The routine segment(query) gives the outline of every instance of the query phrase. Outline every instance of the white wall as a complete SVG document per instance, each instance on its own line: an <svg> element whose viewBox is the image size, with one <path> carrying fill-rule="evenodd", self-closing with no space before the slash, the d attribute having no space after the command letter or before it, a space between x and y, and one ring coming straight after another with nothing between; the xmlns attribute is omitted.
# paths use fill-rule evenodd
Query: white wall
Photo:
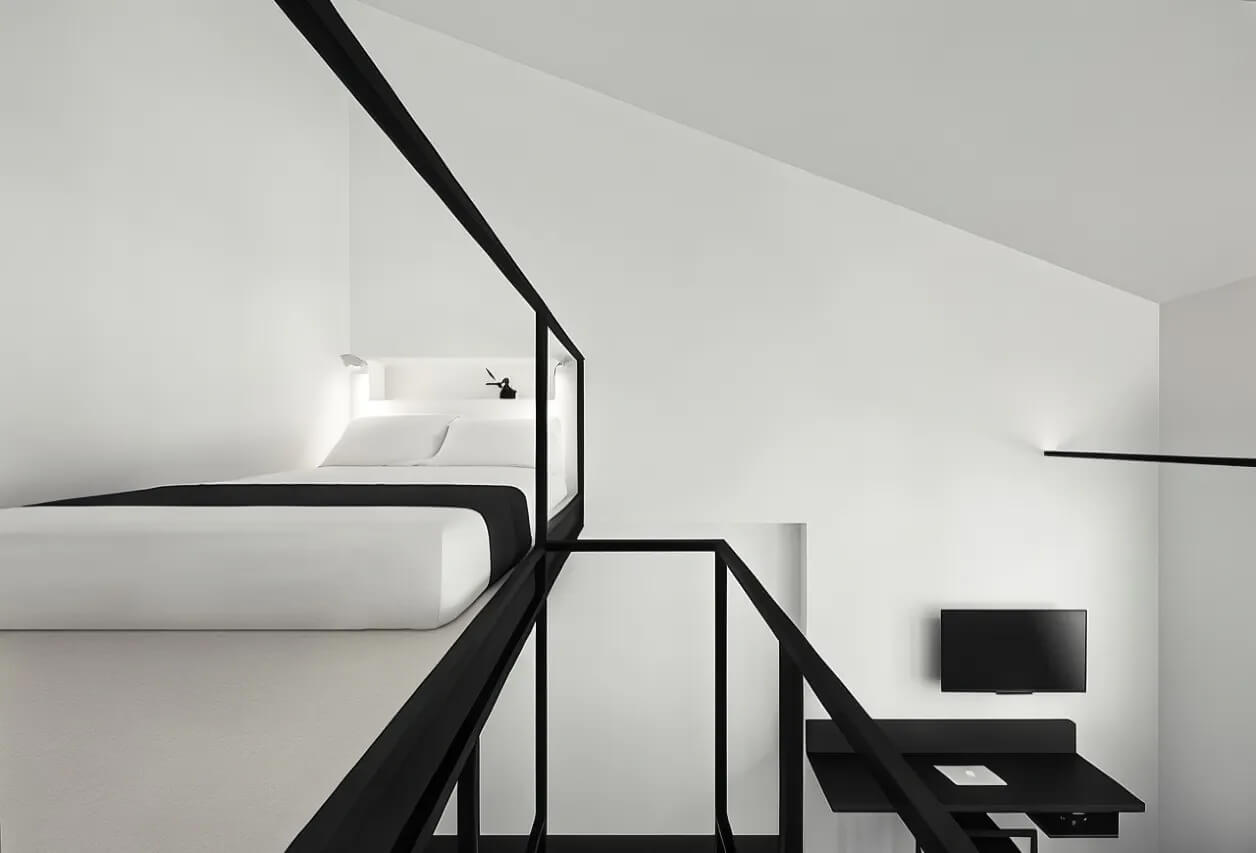
<svg viewBox="0 0 1256 853"><path fill-rule="evenodd" d="M401 355L437 357L497 356L534 357L533 312L469 236L365 112L355 106L349 113L349 132L352 160L350 190L352 316L362 315L366 325L353 327L353 339L362 353L375 356ZM348 16L356 10L348 5L343 12Z"/></svg>
<svg viewBox="0 0 1256 853"><path fill-rule="evenodd" d="M1192 849L1237 853L1253 849L1250 804L1256 785L1256 733L1250 724L1256 709L1256 685L1250 675L1256 642L1251 623L1256 584L1252 568L1256 537L1251 518L1256 510L1256 476L1248 469L1164 465L1161 471L1161 727L1162 843L1165 850ZM1256 350L1251 321L1256 314L1256 279L1164 305L1161 313L1162 437L1165 453L1256 456L1256 398L1251 379Z"/></svg>
<svg viewBox="0 0 1256 853"><path fill-rule="evenodd" d="M274 4L240 0L207 4L153 0L101 3L85 0L16 0L0 9L0 226L4 247L0 255L0 506L97 491L297 467L316 458L347 413L346 379L336 355L348 348L348 267L346 95Z"/></svg>
<svg viewBox="0 0 1256 853"><path fill-rule="evenodd" d="M605 531L747 521L807 523L806 625L819 649L876 716L1070 716L1078 721L1081 750L1147 800L1152 815L1126 819L1120 842L1069 842L1067 850L1146 851L1157 847L1157 477L1154 468L1045 461L1038 451L1049 445L1152 447L1157 441L1158 346L1156 305L356 4L346 4L351 22L442 153L588 357L588 482L591 529ZM1083 607L1090 609L1091 692L1078 696L991 697L941 694L930 670L937 609L960 604ZM431 355L476 340L412 308L411 277L378 275L354 297L353 346L362 351ZM436 213L354 192L354 231L433 229ZM575 775L554 775L550 818L554 832L616 821L613 808L592 812ZM816 841L831 850L835 832L862 849L906 849L883 819L832 826L812 809ZM444 266L440 276L474 286L442 293L442 305L483 310L484 269ZM670 815L639 813L638 831L709 831L709 814L696 808L673 822ZM352 154L352 175L384 169L358 128ZM388 250L388 262L403 270L423 268L417 242ZM414 340L398 337L399 307Z"/></svg>
<svg viewBox="0 0 1256 853"><path fill-rule="evenodd" d="M0 12L0 506L186 479L220 478L305 465L321 452L348 411L346 375L337 357L348 346L347 103L339 86L273 3L239 0L204 3L162 0L5 0ZM413 667L424 663L410 638L386 635L0 632L0 826L6 852L266 850L282 848L414 686Z"/></svg>

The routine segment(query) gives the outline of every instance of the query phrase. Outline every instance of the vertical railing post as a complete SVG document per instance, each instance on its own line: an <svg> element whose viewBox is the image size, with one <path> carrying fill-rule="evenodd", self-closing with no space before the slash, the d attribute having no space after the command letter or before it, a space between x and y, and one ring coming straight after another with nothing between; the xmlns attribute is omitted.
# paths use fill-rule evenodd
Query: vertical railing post
<svg viewBox="0 0 1256 853"><path fill-rule="evenodd" d="M715 733L714 778L715 804L715 832L717 853L729 853L731 830L727 813L728 761L727 728L727 676L728 672L727 649L727 598L728 576L727 567L721 555L717 552L714 558L715 635L714 639L715 663L714 729Z"/></svg>
<svg viewBox="0 0 1256 853"><path fill-rule="evenodd" d="M536 802L534 824L528 847L530 852L543 853L547 848L548 736L547 611L546 602L549 585L549 557L543 555L537 568L539 610L535 629L536 645L536 718L535 722ZM549 392L548 347L549 327L541 312L537 310L535 320L535 467L534 511L536 516L534 547L545 549L548 538L549 504L548 499L548 396Z"/></svg>
<svg viewBox="0 0 1256 853"><path fill-rule="evenodd" d="M803 683L801 672L781 646L779 654L779 844L779 853L803 853L803 728L804 724Z"/></svg>
<svg viewBox="0 0 1256 853"><path fill-rule="evenodd" d="M543 600L536 624L536 665L535 776L535 815L533 837L530 841L529 851L545 852L547 845L548 762L548 652L547 605ZM540 570L543 596L547 568L544 564ZM542 558L543 563L548 563L548 558Z"/></svg>
<svg viewBox="0 0 1256 853"><path fill-rule="evenodd" d="M479 746L478 739L467 759L457 784L458 801L457 808L457 853L480 853L480 787Z"/></svg>
<svg viewBox="0 0 1256 853"><path fill-rule="evenodd" d="M577 490L581 501L579 522L583 527L583 507L585 480L585 366L583 356L577 356L576 409L576 418L577 442L576 446L577 468Z"/></svg>
<svg viewBox="0 0 1256 853"><path fill-rule="evenodd" d="M534 491L535 533L534 546L543 548L547 542L549 509L548 502L548 395L549 391L548 350L549 329L543 316L537 311L535 326L535 435L536 439L535 456L535 487Z"/></svg>

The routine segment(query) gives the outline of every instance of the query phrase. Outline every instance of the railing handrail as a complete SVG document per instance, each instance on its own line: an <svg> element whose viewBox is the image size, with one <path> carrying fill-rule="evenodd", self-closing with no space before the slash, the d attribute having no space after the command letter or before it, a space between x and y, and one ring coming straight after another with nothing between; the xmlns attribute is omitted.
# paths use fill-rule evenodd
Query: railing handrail
<svg viewBox="0 0 1256 853"><path fill-rule="evenodd" d="M514 288L575 359L584 359L581 353L420 127L330 0L274 0L277 4L406 159L426 182Z"/></svg>
<svg viewBox="0 0 1256 853"><path fill-rule="evenodd" d="M973 841L950 815L733 548L723 539L589 540L549 540L544 550L534 549L488 604L502 617L476 619L449 655L441 660L288 848L291 853L361 850L365 853L415 849L416 844L429 839L505 680L543 610L556 575L549 571L547 553L560 560L573 553L711 553L723 562L791 662L855 750L869 760L869 767L921 848L930 853L978 853ZM725 815L717 817L716 832L732 838Z"/></svg>
<svg viewBox="0 0 1256 853"><path fill-rule="evenodd" d="M780 645L853 748L869 760L869 767L920 846L931 853L979 853L973 841L941 804L833 670L829 666L727 541L705 539L605 540L588 539L548 542L548 550L567 553L650 552L711 552L722 560Z"/></svg>
<svg viewBox="0 0 1256 853"><path fill-rule="evenodd" d="M288 847L288 853L330 853L336 851L371 853L412 849L431 835L501 688L543 611L546 598L563 560L534 547L514 570L381 732ZM574 502L553 518L552 527L566 535L578 535L583 509Z"/></svg>
<svg viewBox="0 0 1256 853"><path fill-rule="evenodd" d="M727 542L722 542L718 551L758 612L780 643L782 650L793 660L821 704L855 749L871 760L871 769L921 847L954 853L978 853L974 842L946 810L845 685Z"/></svg>
<svg viewBox="0 0 1256 853"><path fill-rule="evenodd" d="M425 837L430 837L460 770L459 761L448 762L452 752L462 752L454 742L476 707L478 696L461 694L460 689L478 692L475 675L486 672L492 661L476 662L482 653L509 655L492 638L500 631L511 631L509 621L481 620L478 616L457 644L436 665L287 848L288 853L328 853L332 851L369 851L373 853L411 848ZM544 555L535 550L516 568L488 604L495 610L509 611L513 603L531 592L538 566L544 563ZM533 625L535 608L528 607L520 624ZM408 841L408 846L398 847L399 840Z"/></svg>

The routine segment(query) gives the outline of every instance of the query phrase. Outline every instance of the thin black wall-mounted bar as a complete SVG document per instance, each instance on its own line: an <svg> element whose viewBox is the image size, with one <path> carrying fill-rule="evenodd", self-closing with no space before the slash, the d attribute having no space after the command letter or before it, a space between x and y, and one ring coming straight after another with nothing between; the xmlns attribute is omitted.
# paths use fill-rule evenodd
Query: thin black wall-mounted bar
<svg viewBox="0 0 1256 853"><path fill-rule="evenodd" d="M1044 451L1045 457L1146 462L1234 467L1256 467L1256 458L1238 457L1203 456L1155 454L1072 451Z"/></svg>

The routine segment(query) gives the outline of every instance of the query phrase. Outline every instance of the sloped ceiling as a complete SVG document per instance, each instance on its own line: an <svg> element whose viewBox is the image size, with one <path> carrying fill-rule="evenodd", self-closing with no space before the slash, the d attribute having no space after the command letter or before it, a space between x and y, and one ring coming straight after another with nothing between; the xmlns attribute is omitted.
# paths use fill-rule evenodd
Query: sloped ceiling
<svg viewBox="0 0 1256 853"><path fill-rule="evenodd" d="M1222 0L656 0L370 0L378 7L486 49L1150 299L1162 302L1256 274L1256 2Z"/></svg>

